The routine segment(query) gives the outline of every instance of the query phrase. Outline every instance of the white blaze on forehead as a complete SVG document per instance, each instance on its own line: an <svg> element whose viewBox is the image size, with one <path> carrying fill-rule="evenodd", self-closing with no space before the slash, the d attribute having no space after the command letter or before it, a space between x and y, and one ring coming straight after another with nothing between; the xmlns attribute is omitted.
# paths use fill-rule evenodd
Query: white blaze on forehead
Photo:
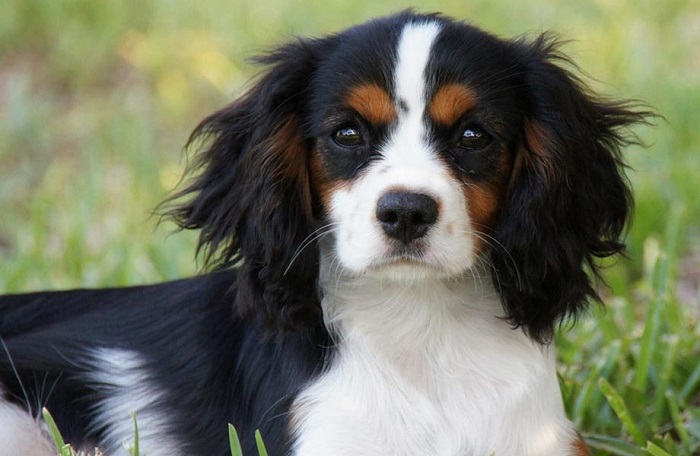
<svg viewBox="0 0 700 456"><path fill-rule="evenodd" d="M399 115L397 128L382 154L390 162L405 165L422 167L425 160L432 161L431 157L426 146L426 127L422 118L427 105L426 86L426 69L430 56L432 46L440 30L440 26L436 22L410 23L404 27L398 43L398 59L394 75L394 81Z"/></svg>
<svg viewBox="0 0 700 456"><path fill-rule="evenodd" d="M425 71L429 58L432 45L439 32L440 28L438 24L433 22L425 23L412 23L405 26L401 35L398 46L398 60L394 75L397 99L406 103L409 114L423 113L425 106Z"/></svg>

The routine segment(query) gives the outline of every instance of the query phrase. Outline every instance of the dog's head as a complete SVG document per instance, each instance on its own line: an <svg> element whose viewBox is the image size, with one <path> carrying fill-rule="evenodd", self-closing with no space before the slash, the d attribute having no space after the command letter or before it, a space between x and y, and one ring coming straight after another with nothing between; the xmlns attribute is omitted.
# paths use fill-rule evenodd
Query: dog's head
<svg viewBox="0 0 700 456"><path fill-rule="evenodd" d="M597 273L594 257L606 257L623 249L620 239L632 202L618 147L627 143L623 128L647 115L619 102L605 101L593 95L564 66L570 66L552 38L507 41L438 15L418 15L408 12L370 22L326 38L294 41L259 59L269 70L242 98L202 121L193 134L193 142L203 145L194 165L195 178L175 199L181 202L169 212L183 228L201 229L200 243L210 262L220 267L240 266L236 294L240 311L261 313L267 321L283 326L311 323L319 318L319 238L329 245L336 267L349 274L374 275L385 280L459 280L480 265L487 264L509 320L537 340L548 340L557 321L580 310L596 294L585 268Z"/></svg>

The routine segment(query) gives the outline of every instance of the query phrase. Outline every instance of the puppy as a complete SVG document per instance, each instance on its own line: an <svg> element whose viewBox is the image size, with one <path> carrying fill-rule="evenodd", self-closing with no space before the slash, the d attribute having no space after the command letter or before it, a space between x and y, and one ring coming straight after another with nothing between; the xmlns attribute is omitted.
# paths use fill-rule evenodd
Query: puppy
<svg viewBox="0 0 700 456"><path fill-rule="evenodd" d="M227 422L237 426L246 454L254 454L253 430L260 429L271 455L569 456L590 454L563 410L551 334L560 320L577 316L596 295L591 276L599 273L594 259L618 253L632 201L619 148L629 143L625 128L647 116L628 103L602 99L592 93L567 69L571 63L548 34L531 40L505 40L440 15L421 15L409 11L369 22L324 38L296 40L259 59L268 71L248 93L202 121L190 141L200 146L189 185L166 203L168 215L183 228L200 230L200 246L214 273L174 282L129 288L36 293L0 297L0 379L5 393L0 403L0 428L17 440L15 454L44 454L32 428L43 406L49 408L66 440L78 448L122 455L133 438L132 412L138 420L141 451L148 455L228 455Z"/></svg>

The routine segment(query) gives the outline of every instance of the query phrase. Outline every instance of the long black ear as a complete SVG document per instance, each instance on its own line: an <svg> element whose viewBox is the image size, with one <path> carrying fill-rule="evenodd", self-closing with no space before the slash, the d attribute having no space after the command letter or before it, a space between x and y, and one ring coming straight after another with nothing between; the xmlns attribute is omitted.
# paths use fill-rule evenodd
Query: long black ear
<svg viewBox="0 0 700 456"><path fill-rule="evenodd" d="M166 201L166 217L172 218L181 228L201 230L198 249L203 252L206 265L221 269L237 265L241 268L234 288L237 310L242 313L255 313L279 328L312 324L321 314L316 290L317 272L317 251L311 246L303 250L292 260L297 250L312 231L313 205L309 181L309 145L303 130L306 114L307 87L325 48L332 44L329 40L300 41L286 45L257 61L268 66L267 72L257 84L238 100L203 120L192 134L188 146L198 145L200 149L188 171L194 175L187 187Z"/></svg>
<svg viewBox="0 0 700 456"><path fill-rule="evenodd" d="M509 193L496 236L503 249L493 249L494 281L500 292L508 316L514 325L522 327L533 339L545 342L550 340L555 326L565 316L575 316L592 299L599 299L587 270L597 279L599 272L594 258L610 256L623 250L624 246L620 239L630 216L633 202L619 147L635 142L626 129L632 124L644 121L650 114L630 103L605 100L594 95L573 75L561 66L570 64L567 58L558 52L556 40L542 36L533 43L515 43L521 56L527 100L527 116L515 158Z"/></svg>

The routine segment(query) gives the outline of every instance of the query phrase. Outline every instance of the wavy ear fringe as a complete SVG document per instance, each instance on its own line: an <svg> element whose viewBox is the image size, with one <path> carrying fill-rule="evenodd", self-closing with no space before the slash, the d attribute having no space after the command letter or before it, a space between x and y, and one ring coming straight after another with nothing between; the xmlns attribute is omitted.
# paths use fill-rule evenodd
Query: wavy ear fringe
<svg viewBox="0 0 700 456"><path fill-rule="evenodd" d="M260 59L269 69L259 82L243 97L203 120L191 135L188 146L197 145L201 147L188 170L193 177L186 187L172 196L161 205L163 218L172 220L182 229L200 229L198 252L202 252L207 266L219 269L238 266L239 272L234 288L237 310L243 314L253 314L274 328L284 328L316 325L321 317L316 287L318 266L317 250L312 245L293 257L297 250L312 232L313 204L309 181L309 148L303 128L307 108L305 94L319 56L329 40L293 42Z"/></svg>
<svg viewBox="0 0 700 456"><path fill-rule="evenodd" d="M520 54L526 56L523 64L528 97L528 115L516 153L509 194L496 235L503 248L492 251L493 280L500 292L507 315L514 326L523 328L534 340L550 342L556 324L566 317L576 317L590 299L599 300L586 269L591 270L594 279L601 277L595 259L623 252L624 244L620 241L631 214L633 201L620 148L638 142L628 128L637 123L646 123L653 114L636 102L606 100L595 95L576 77L559 65L572 62L557 50L558 41L544 34L531 44L517 42Z"/></svg>

